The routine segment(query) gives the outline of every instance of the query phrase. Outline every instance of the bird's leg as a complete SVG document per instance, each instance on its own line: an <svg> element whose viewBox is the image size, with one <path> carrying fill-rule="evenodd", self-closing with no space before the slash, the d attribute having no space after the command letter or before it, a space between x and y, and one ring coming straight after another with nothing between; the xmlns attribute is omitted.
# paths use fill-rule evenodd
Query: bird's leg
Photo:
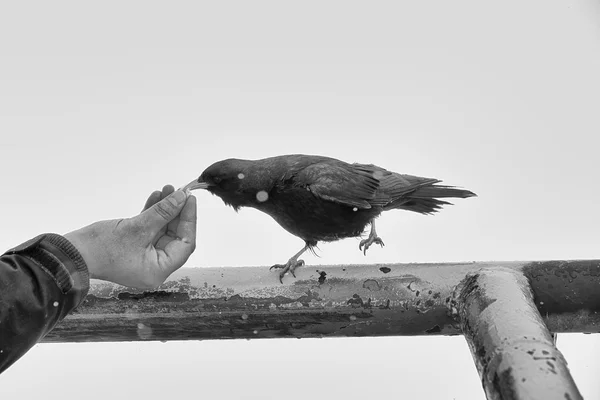
<svg viewBox="0 0 600 400"><path fill-rule="evenodd" d="M288 260L286 264L277 264L273 265L270 269L282 269L279 275L279 279L282 284L282 280L283 276L289 271L294 277L296 277L294 272L296 268L304 265L305 264L303 260L297 260L305 251L309 249L309 245L307 243L302 249Z"/></svg>
<svg viewBox="0 0 600 400"><path fill-rule="evenodd" d="M377 236L375 225L375 221L371 219L371 229L368 238L361 241L359 245L359 250L363 250L363 245L364 247L364 255L366 255L366 252L369 247L374 243L379 244L383 248L384 244L381 238Z"/></svg>

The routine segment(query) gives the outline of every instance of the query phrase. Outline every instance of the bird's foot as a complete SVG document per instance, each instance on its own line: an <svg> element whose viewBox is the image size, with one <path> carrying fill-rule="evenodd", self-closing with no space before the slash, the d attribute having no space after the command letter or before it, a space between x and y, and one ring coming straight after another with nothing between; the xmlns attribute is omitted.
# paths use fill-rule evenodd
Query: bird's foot
<svg viewBox="0 0 600 400"><path fill-rule="evenodd" d="M360 241L359 248L360 251L361 249L366 257L366 252L369 247L373 244L378 244L382 247L384 247L384 243L381 238L375 235L368 235L370 236L366 239ZM363 246L364 246L364 250L363 251Z"/></svg>
<svg viewBox="0 0 600 400"><path fill-rule="evenodd" d="M270 267L270 271L272 269L281 269L281 271L279 275L279 279L282 284L282 280L286 273L290 272L294 278L296 277L295 272L294 274L296 268L303 266L306 263L302 260L297 260L291 259L285 264L276 264Z"/></svg>

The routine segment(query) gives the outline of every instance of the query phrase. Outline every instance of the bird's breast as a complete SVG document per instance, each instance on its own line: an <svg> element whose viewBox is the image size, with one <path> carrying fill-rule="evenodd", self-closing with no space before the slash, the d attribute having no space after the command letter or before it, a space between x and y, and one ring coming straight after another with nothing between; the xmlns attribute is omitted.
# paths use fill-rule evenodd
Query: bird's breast
<svg viewBox="0 0 600 400"><path fill-rule="evenodd" d="M321 199L303 187L276 188L269 193L268 201L257 203L256 208L270 215L287 231L307 241L333 241L348 237L354 237L360 235L371 220L380 214L381 210L372 208L368 210L361 209Z"/></svg>

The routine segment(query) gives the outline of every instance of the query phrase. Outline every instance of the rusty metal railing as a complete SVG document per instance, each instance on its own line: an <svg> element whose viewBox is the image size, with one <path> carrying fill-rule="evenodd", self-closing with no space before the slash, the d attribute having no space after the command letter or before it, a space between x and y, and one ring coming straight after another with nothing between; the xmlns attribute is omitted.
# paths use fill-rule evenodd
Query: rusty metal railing
<svg viewBox="0 0 600 400"><path fill-rule="evenodd" d="M554 345L551 333L571 332L600 333L600 260L573 261L457 263L441 264L402 264L302 267L297 270L297 278L286 277L282 286L275 275L263 267L181 269L154 292L144 292L102 282L95 283L84 303L45 337L44 342L106 341L313 337L421 335L446 335L463 334L469 344L488 399L581 399L562 355Z"/></svg>

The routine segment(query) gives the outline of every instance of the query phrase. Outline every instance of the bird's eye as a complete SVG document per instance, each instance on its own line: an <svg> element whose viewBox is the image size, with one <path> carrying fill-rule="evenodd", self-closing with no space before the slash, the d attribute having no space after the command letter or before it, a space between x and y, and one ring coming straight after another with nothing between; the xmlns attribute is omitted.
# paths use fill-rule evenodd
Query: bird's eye
<svg viewBox="0 0 600 400"><path fill-rule="evenodd" d="M223 179L217 176L216 176L212 178L214 179L213 180L215 184L219 184L222 180Z"/></svg>

